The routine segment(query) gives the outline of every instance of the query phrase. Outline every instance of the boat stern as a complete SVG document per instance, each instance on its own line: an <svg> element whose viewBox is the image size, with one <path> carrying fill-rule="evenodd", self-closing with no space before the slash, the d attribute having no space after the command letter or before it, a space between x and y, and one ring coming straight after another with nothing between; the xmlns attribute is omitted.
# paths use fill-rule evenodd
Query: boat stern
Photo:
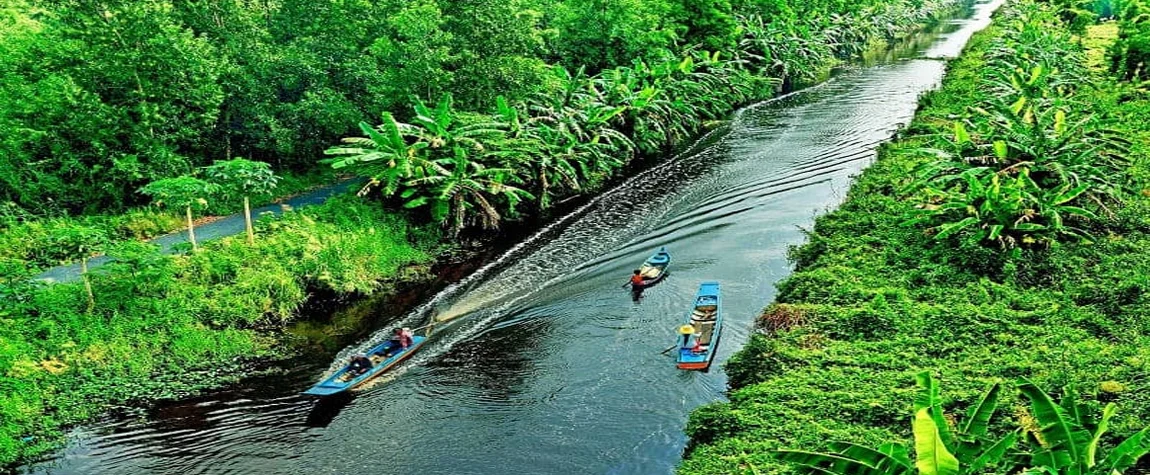
<svg viewBox="0 0 1150 475"><path fill-rule="evenodd" d="M697 353L688 348L681 348L677 360L677 368L687 370L698 370L707 369L711 362L710 351L706 351Z"/></svg>

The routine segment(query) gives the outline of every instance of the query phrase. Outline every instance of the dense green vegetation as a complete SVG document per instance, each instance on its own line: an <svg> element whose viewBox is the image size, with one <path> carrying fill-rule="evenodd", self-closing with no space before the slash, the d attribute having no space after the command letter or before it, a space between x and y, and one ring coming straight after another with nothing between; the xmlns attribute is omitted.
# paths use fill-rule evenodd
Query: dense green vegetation
<svg viewBox="0 0 1150 475"><path fill-rule="evenodd" d="M456 233L469 226L492 227L522 212L541 212L558 198L593 191L638 156L656 156L678 147L707 120L720 119L738 104L773 95L783 86L817 81L837 64L902 37L957 6L954 0L777 1L773 0L465 0L202 2L175 0L0 0L0 130L20 131L0 136L0 453L0 465L49 450L60 428L99 412L109 404L174 394L236 372L237 357L269 357L284 324L313 289L344 295L375 292L396 279L412 278L433 256L439 232L416 224L429 217ZM241 207L248 194L266 194L276 175L310 171L325 157L336 168L366 176L383 190L384 200L341 199L257 225L252 236L202 244L198 252L166 258L135 239L178 228L196 215ZM118 260L80 283L40 286L26 280L33 270L104 251ZM136 209L151 196L172 212ZM235 157L270 164L233 166L216 163Z"/></svg>
<svg viewBox="0 0 1150 475"><path fill-rule="evenodd" d="M722 118L737 105L773 94L782 84L815 81L843 58L857 57L871 46L895 40L942 12L955 8L956 1L932 0L918 3L904 2L859 4L832 10L815 4L775 5L743 5L735 9L739 16L721 15L712 6L690 13L709 19L703 36L687 27L687 36L701 42L668 49L667 44L634 57L631 65L603 69L592 75L586 65L574 70L552 65L533 92L525 97L496 97L495 107L484 114L459 109L450 94L444 94L433 107L417 99L408 124L385 112L379 126L359 123L364 136L345 139L347 145L327 150L334 167L371 178L366 190L379 185L385 196L398 196L406 208L426 208L432 217L457 233L468 225L496 228L504 217L518 215L521 203L528 202L542 212L556 198L593 190L637 156L653 156L675 150L706 122Z"/></svg>
<svg viewBox="0 0 1150 475"><path fill-rule="evenodd" d="M411 98L433 103L450 91L460 110L489 114L501 94L514 104L535 96L553 96L565 87L561 69L591 73L635 66L626 95L650 87L646 100L677 101L687 96L661 94L660 67L706 51L719 51L727 61L737 51L760 57L753 71L766 70L770 78L791 80L820 73L830 56L848 57L871 42L901 36L948 2L825 0L793 3L762 0L577 0L452 1L412 0L322 2L291 0L269 2L150 0L4 0L0 12L0 128L21 133L5 134L0 144L0 202L10 202L35 215L118 210L144 201L134 190L151 181L185 174L212 161L241 156L274 164L277 171L311 169L325 148L353 131L357 121L375 121L387 111L404 121L413 118Z"/></svg>
<svg viewBox="0 0 1150 475"><path fill-rule="evenodd" d="M37 217L9 203L0 203L0 265L11 272L27 273L74 261L76 257L68 245L78 233L95 233L97 237L90 244L100 248L123 241L151 239L187 227L183 210L178 208L151 206L137 208L121 213L106 213L76 216ZM312 173L287 175L276 183L276 195L289 196L330 182L335 178L330 171L321 170ZM223 195L217 194L208 200L206 208L194 211L196 217L223 215L243 212L243 198L231 194ZM252 200L252 206L261 206L270 202L272 197L264 195ZM232 190L237 188L230 186L223 189Z"/></svg>
<svg viewBox="0 0 1150 475"><path fill-rule="evenodd" d="M692 444L680 473L781 473L796 470L777 449L794 449L860 457L862 447L887 447L920 435L908 422L914 403L914 375L924 371L937 375L948 392L939 405L954 413L974 411L986 386L1027 378L1032 386L1001 386L1002 413L989 427L1001 436L1021 426L1017 447L975 473L1007 473L1028 466L1045 466L1054 473L1084 473L1103 468L1062 465L1057 457L1026 459L1023 452L1087 447L1059 443L1045 435L1052 413L1023 405L1039 387L1059 392L1062 407L1080 407L1068 399L1079 393L1081 413L1061 412L1088 422L1070 431L1090 435L1108 418L1099 442L1109 449L1150 425L1150 387L1145 377L1150 366L1150 330L1145 293L1150 272L1150 202L1143 188L1150 156L1150 97L1143 89L1085 65L1104 66L1099 51L1083 52L1083 44L1105 49L1106 43L1072 37L1079 14L1065 14L1067 6L1021 2L1008 6L994 26L975 36L962 58L951 63L942 88L925 96L912 124L857 181L841 208L818 219L806 244L791 251L796 273L779 284L777 300L760 317L761 330L726 366L731 388L730 402L705 406L692 414L688 429ZM1090 38L1110 36L1114 23L1081 28ZM935 421L939 431L960 431L952 417ZM1109 51L1112 58L1126 57L1121 42ZM1122 409L1111 415L1102 409L1111 402ZM1146 470L1145 458L1133 470Z"/></svg>
<svg viewBox="0 0 1150 475"><path fill-rule="evenodd" d="M242 156L272 164L275 173L286 176L314 169L330 146L359 127L371 142L337 148L336 167L385 180L402 205L421 208L456 231L466 225L495 226L506 217L547 208L557 197L590 191L638 154L657 154L674 148L710 119L717 119L742 102L773 95L779 85L816 81L838 62L901 37L954 6L955 0L842 1L690 0L446 2L399 0L380 3L246 2L4 0L0 12L0 129L18 131L0 139L0 232L0 257L25 261L32 269L57 264L68 256L53 245L76 226L97 228L113 242L176 230L184 209L163 213L135 208L149 200L141 191L150 182L190 175L218 160ZM400 140L405 150L424 150L397 176L353 149L389 150L387 140ZM233 200L214 197L195 214L220 214ZM384 118L377 138L366 125ZM127 211L128 218L90 216Z"/></svg>
<svg viewBox="0 0 1150 475"><path fill-rule="evenodd" d="M894 475L916 473L923 475L983 474L987 468L999 468L1002 473L1027 473L1109 474L1122 473L1131 468L1150 451L1150 426L1111 447L1104 447L1103 437L1109 429L1109 422L1117 412L1117 405L1112 402L1101 408L1093 401L1080 401L1074 391L1065 391L1056 405L1052 396L1025 379L1018 381L1018 389L1029 402L1029 419L1019 420L1019 427L1001 436L989 432L995 421L1002 388L1000 384L992 384L978 400L971 403L964 419L959 420L945 413L937 384L929 373L918 374L919 391L914 400L912 426L915 461L912 466L909 447L899 443L890 443L874 448L843 442L833 444L833 453L824 453L785 449L776 451L780 459L789 462L798 472L815 475Z"/></svg>
<svg viewBox="0 0 1150 475"><path fill-rule="evenodd" d="M83 283L40 286L7 275L0 283L0 461L8 462L52 447L60 427L102 411L109 404L176 395L197 387L220 384L222 376L237 374L240 358L283 357L282 337L268 331L282 328L311 291L324 290L344 294L366 294L386 289L390 282L413 279L425 272L436 251L437 233L411 229L405 219L351 196L287 214L282 218L257 224L255 245L238 236L209 243L197 253L179 257L159 256L153 246L129 241L108 250L118 260L91 274L92 305L88 303ZM38 436L29 442L20 440L27 435Z"/></svg>

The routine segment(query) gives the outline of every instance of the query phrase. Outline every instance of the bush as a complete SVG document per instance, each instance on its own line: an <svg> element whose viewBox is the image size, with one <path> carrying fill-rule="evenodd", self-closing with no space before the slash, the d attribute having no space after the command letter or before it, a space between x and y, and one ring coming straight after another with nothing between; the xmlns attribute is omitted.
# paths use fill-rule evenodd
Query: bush
<svg viewBox="0 0 1150 475"><path fill-rule="evenodd" d="M233 370L236 359L274 353L266 331L280 332L313 290L322 289L338 294L373 292L381 281L404 277L407 265L422 268L431 260L438 234L413 229L400 217L381 213L380 206L350 196L287 214L279 220L264 219L258 227L261 238L256 246L247 245L242 236L213 241L197 253L185 256L160 256L153 245L132 242L120 243L109 250L118 260L94 274L92 281L96 305L89 311L83 285L24 286L16 270L3 274L0 291L16 298L0 298L0 458L2 464L49 449L59 428L99 413L106 403L172 397L216 384ZM291 356L281 345L274 346L275 358ZM37 437L33 443L20 442L29 435Z"/></svg>
<svg viewBox="0 0 1150 475"><path fill-rule="evenodd" d="M954 415L966 409L990 383L1026 378L1045 389L1073 386L1083 390L1081 401L1114 402L1124 409L1110 421L1111 444L1150 424L1150 386L1143 374L1150 369L1150 307L1142 296L1150 269L1150 194L1128 192L1124 186L1111 189L1125 209L1109 205L1113 220L1099 207L1099 218L1088 229L1094 237L1092 244L1072 239L1007 251L970 240L933 240L910 224L919 197L905 189L935 156L915 151L944 137L954 137L953 116L967 113L990 93L982 79L989 62L1013 53L1021 59L1055 61L1067 51L1061 23L1046 23L1057 14L1024 4L1015 4L988 29L974 37L963 57L951 63L941 89L927 94L907 134L882 149L876 163L860 175L841 208L817 219L809 244L791 251L798 269L780 284L776 304L766 310L766 318L790 323L792 312L801 308L806 323L773 336L756 335L726 363L731 387L728 403L705 406L689 422L690 449L678 473L792 473L770 454L779 447L822 451L829 441L845 441L875 447L911 436L905 415L914 398L906 386L920 370L938 374L947 392L940 404ZM1150 128L1144 119L1150 98L1126 85L1104 80L1093 91L1088 80L1066 85L1080 90L1081 100L1065 103L1068 118L1074 112L1095 112L1110 130L1136 144L1150 143ZM1132 163L1106 177L1117 182L1148 174L1145 149L1130 148ZM997 429L1012 429L1028 414L1005 411ZM1042 22L1027 26L1002 22L1026 12ZM1080 65L1068 64L1058 74L1081 72ZM1002 407L1015 406L1012 393ZM951 183L948 193L966 185Z"/></svg>

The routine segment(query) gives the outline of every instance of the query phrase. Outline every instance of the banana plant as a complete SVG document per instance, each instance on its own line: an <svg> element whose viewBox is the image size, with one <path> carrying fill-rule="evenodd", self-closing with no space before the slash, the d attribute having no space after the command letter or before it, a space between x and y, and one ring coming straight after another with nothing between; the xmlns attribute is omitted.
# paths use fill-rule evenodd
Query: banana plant
<svg viewBox="0 0 1150 475"><path fill-rule="evenodd" d="M485 229L495 229L501 224L504 214L514 214L520 201L534 199L531 194L508 183L516 180L513 170L504 168L487 168L482 163L468 159L465 149L457 148L455 157L449 159L443 158L435 161L437 173L414 178L409 183L410 187L402 193L407 208L430 206L433 217L450 230L452 236L457 235L468 223L477 222Z"/></svg>
<svg viewBox="0 0 1150 475"><path fill-rule="evenodd" d="M544 210L550 207L552 199L556 192L579 191L581 186L576 164L588 158L585 154L578 153L576 146L582 142L570 132L553 128L544 123L521 120L519 110L511 106L503 96L496 99L496 114L502 122L508 124L507 139L492 155L501 159L504 168L530 169L530 178L528 182L534 185L538 208Z"/></svg>
<svg viewBox="0 0 1150 475"><path fill-rule="evenodd" d="M1030 402L1030 412L1037 421L1038 429L1021 427L999 438L990 437L988 433L1001 396L1002 385L992 384L978 402L969 407L965 419L951 425L942 410L938 388L930 374L923 372L916 377L920 391L915 399L912 423L915 456L912 464L908 449L904 444L890 443L874 449L846 442L832 443L830 452L824 453L794 450L776 450L776 457L791 464L798 472L811 475L970 475L987 472L1062 475L1119 475L1131 468L1150 451L1150 427L1135 433L1102 455L1102 439L1116 410L1116 404L1108 403L1096 420L1094 405L1079 402L1072 388L1065 391L1060 404L1028 380L1019 380L1017 388ZM1018 444L1025 437L1026 444Z"/></svg>
<svg viewBox="0 0 1150 475"><path fill-rule="evenodd" d="M915 399L912 426L915 457L912 464L908 449L904 444L892 443L873 449L847 442L832 443L831 452L824 453L794 450L779 450L774 453L781 460L791 463L801 473L812 475L908 475L914 473L922 475L952 475L980 473L986 468L995 466L1002 462L1013 463L1007 452L1017 444L1019 433L1015 431L996 439L988 438L988 429L997 407L1001 389L999 384L991 385L976 404L968 409L965 421L951 428L942 409L939 389L932 376L927 371L916 376L919 391Z"/></svg>
<svg viewBox="0 0 1150 475"><path fill-rule="evenodd" d="M428 143L432 154L439 156L434 158L456 156L455 148L466 148L478 154L490 151L489 143L497 141L504 137L508 124L495 120L490 120L486 117L465 121L460 113L453 109L453 99L451 93L444 93L434 108L430 107L421 100L417 100L414 109L417 115L412 119L421 140Z"/></svg>
<svg viewBox="0 0 1150 475"><path fill-rule="evenodd" d="M1120 474L1134 466L1140 458L1150 452L1150 426L1132 435L1109 450L1104 457L1100 456L1100 447L1103 435L1109 428L1109 422L1117 410L1115 403L1109 403L1102 409L1100 419L1094 420L1091 416L1091 405L1079 403L1072 390L1064 393L1061 404L1056 404L1050 396L1028 380L1024 379L1018 383L1018 390L1031 402L1031 412L1039 426L1037 431L1029 432L1027 439L1031 449L1029 473L1063 474L1070 475L1105 475Z"/></svg>
<svg viewBox="0 0 1150 475"><path fill-rule="evenodd" d="M1086 207L1088 203L1106 211L1107 204L1117 201L1126 182L1122 181L1129 163L1126 142L1111 131L1099 127L1092 116L1072 117L1074 98L1055 69L1023 59L998 59L984 83L992 97L973 109L978 119L955 122L953 138L942 139L940 146L922 150L938 157L915 171L922 178L912 183L908 190L922 193L927 199L910 222L931 224L938 240L961 234L975 240L1010 248L1020 245L1047 245L1062 235L1089 241L1089 233L1074 224L1099 218ZM1031 26L1019 30L1037 34Z"/></svg>
<svg viewBox="0 0 1150 475"><path fill-rule="evenodd" d="M373 127L365 122L360 122L359 127L366 137L349 137L342 140L346 145L329 148L325 154L337 157L326 161L335 169L351 171L370 180L360 191L361 196L374 187L381 186L385 196L392 196L411 178L432 164L425 151L431 144L421 138L422 134L417 127L397 121L390 113L384 112L380 126Z"/></svg>

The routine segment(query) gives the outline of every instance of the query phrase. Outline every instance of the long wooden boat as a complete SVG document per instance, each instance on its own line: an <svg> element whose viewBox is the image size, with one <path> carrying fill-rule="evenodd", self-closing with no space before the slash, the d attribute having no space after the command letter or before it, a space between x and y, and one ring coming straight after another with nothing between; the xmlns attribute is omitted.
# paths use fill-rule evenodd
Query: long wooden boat
<svg viewBox="0 0 1150 475"><path fill-rule="evenodd" d="M720 286L718 282L708 281L701 284L694 301L692 311L685 324L680 327L679 351L677 357L677 367L686 370L707 370L714 358L720 338L722 320Z"/></svg>
<svg viewBox="0 0 1150 475"><path fill-rule="evenodd" d="M372 348L367 354L373 365L367 371L357 375L349 370L350 364L307 390L302 394L317 396L329 396L341 393L360 385L384 373L417 351L426 341L426 336L412 336L413 342L407 349L401 349L388 357L383 356L394 346L399 344L392 340L388 340Z"/></svg>
<svg viewBox="0 0 1150 475"><path fill-rule="evenodd" d="M671 254L667 251L665 247L660 247L660 249L647 259L639 268L640 274L643 278L643 285L631 284L633 289L641 289L653 285L663 279L668 274L667 270L671 261Z"/></svg>

